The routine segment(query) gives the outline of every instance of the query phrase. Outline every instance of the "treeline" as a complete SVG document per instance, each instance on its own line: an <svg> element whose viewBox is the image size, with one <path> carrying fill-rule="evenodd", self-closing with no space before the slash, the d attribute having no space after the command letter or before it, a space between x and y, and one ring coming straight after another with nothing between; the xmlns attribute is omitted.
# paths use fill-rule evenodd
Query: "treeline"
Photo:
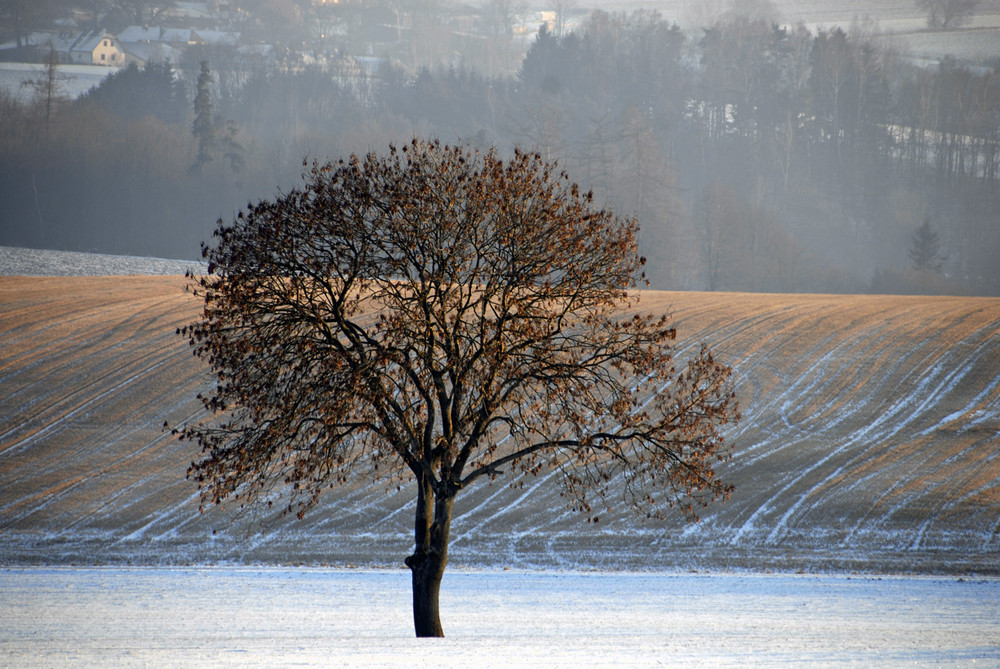
<svg viewBox="0 0 1000 669"><path fill-rule="evenodd" d="M192 257L218 217L231 218L242 205L295 185L305 160L383 149L417 135L509 149L518 146L536 149L622 214L638 216L651 286L658 288L772 291L865 291L1000 294L1000 79L992 67L965 68L950 61L928 68L911 64L876 34L858 29L814 33L731 15L692 37L654 12L594 13L579 31L559 37L541 29L515 78L495 79L458 69L409 75L388 66L367 75L348 60L312 67L288 61L250 63L223 51L199 54L199 62L122 71L80 100L45 106L42 85L31 105L0 98L0 185L3 208L0 244ZM208 61L209 79L201 78L200 60Z"/></svg>

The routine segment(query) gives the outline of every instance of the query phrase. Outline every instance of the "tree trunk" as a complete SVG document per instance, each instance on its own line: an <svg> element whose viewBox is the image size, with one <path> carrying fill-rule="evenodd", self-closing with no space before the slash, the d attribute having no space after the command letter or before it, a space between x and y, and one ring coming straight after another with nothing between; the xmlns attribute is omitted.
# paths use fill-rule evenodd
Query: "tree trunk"
<svg viewBox="0 0 1000 669"><path fill-rule="evenodd" d="M436 495L428 476L424 476L418 485L415 525L415 552L404 561L410 569L412 578L413 615L416 637L444 637L444 632L440 621L439 600L440 588L446 564L454 494Z"/></svg>

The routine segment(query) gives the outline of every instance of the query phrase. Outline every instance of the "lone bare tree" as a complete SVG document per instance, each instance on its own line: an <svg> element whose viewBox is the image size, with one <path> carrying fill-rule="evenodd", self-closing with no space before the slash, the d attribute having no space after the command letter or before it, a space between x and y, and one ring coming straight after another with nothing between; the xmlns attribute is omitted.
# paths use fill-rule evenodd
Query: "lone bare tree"
<svg viewBox="0 0 1000 669"><path fill-rule="evenodd" d="M916 0L916 6L928 13L928 26L934 30L946 30L956 27L969 21L975 13L979 5L979 0Z"/></svg>
<svg viewBox="0 0 1000 669"><path fill-rule="evenodd" d="M209 273L191 283L204 302L203 317L181 331L218 377L213 392L201 399L212 417L176 431L204 448L188 473L203 486L203 503L264 501L277 483L293 489L286 512L304 514L324 490L358 476L412 480L416 488L414 551L405 561L412 573L414 626L417 636L443 636L437 599L447 560L454 499L475 482L510 472L527 475L558 467L571 505L594 518L615 490L639 512L658 517L677 503L689 513L731 491L714 473L713 464L729 456L719 426L739 417L729 367L717 362L705 346L678 372L671 349L676 335L665 318L624 313L639 299L634 289L643 261L635 251L636 224L594 207L591 198L536 154L517 152L511 159L416 140L402 149L310 167L303 187L254 206L230 224L219 223L213 244L203 247Z"/></svg>

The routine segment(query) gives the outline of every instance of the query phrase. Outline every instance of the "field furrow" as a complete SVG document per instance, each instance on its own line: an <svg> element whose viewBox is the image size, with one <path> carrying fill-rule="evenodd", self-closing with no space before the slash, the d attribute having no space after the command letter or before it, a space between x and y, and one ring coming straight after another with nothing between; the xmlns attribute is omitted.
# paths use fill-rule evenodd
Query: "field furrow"
<svg viewBox="0 0 1000 669"><path fill-rule="evenodd" d="M1000 572L1000 300L983 298L645 293L640 310L671 314L679 333L678 359L694 353L703 341L735 369L744 420L726 431L735 456L719 472L737 486L730 501L704 509L700 523L688 524L677 515L664 522L639 522L613 498L596 525L566 508L554 470L512 483L505 479L473 487L457 501L451 560L472 565L620 568L723 567ZM196 394L211 382L206 370L174 330L198 316L199 304L183 291L183 277L0 277L0 563L118 563L259 562L397 565L410 549L412 493L368 484L365 477L327 495L304 520L277 519L253 510L213 509L199 515L196 487L184 477L197 448L170 438L161 428L201 415Z"/></svg>

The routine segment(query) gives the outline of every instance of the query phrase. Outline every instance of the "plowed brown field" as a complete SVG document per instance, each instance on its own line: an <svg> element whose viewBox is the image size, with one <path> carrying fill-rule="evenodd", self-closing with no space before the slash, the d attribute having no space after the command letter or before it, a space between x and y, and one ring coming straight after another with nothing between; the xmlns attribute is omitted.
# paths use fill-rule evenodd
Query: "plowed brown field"
<svg viewBox="0 0 1000 669"><path fill-rule="evenodd" d="M451 556L454 564L526 567L851 569L1000 573L1000 299L916 297L647 293L640 308L673 313L681 341L693 348L703 340L736 369L744 421L728 433L736 454L722 473L737 486L731 501L710 507L696 525L677 520L645 525L623 513L605 515L596 527L565 509L551 475L525 480L523 488L498 485L471 490L459 503ZM410 495L356 487L335 492L303 522L276 522L214 510L199 516L196 489L183 478L195 447L172 440L160 427L199 415L196 393L208 386L206 371L173 330L196 317L199 305L183 292L183 277L0 277L0 563L137 563L244 562L398 564L409 550Z"/></svg>

